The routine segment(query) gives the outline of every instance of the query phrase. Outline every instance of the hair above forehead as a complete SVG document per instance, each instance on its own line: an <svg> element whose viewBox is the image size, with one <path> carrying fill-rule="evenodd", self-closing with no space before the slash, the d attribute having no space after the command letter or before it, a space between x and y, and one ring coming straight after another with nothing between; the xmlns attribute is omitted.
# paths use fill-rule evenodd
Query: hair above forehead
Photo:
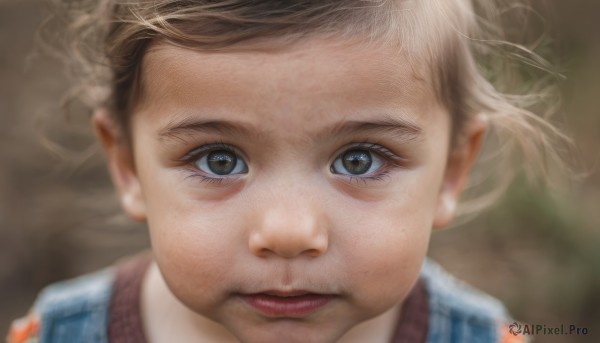
<svg viewBox="0 0 600 343"><path fill-rule="evenodd" d="M429 32L428 38L436 40L436 35L442 36L450 29L466 32L467 23L473 21L468 18L472 13L469 0L321 0L278 1L274 0L176 1L171 0L153 1L113 1L112 14L113 26L108 40L136 36L144 31L145 37L160 36L177 43L210 49L229 46L238 42L259 37L280 36L302 36L318 33L332 33L342 37L359 34L371 38L397 39L400 34L404 41L415 43L416 37L425 38L420 32Z"/></svg>
<svg viewBox="0 0 600 343"><path fill-rule="evenodd" d="M364 33L370 31L375 27L373 19L390 10L397 1L373 0L276 1L272 0L260 1L239 0L219 1L143 1L116 3L114 22L124 24L128 30L114 30L117 35L133 35L145 30L152 35L158 35L177 43L210 49L229 46L239 42L259 37L306 34L317 32L340 32L342 28Z"/></svg>

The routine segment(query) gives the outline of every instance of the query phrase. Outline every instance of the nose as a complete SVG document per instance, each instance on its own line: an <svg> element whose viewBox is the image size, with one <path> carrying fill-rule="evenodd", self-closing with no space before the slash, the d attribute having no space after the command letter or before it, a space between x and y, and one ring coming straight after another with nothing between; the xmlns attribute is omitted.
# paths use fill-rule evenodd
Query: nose
<svg viewBox="0 0 600 343"><path fill-rule="evenodd" d="M315 206L284 201L273 200L261 209L254 227L249 237L249 249L255 256L266 257L273 255L288 259L303 256L317 257L324 254L328 248L327 220Z"/></svg>

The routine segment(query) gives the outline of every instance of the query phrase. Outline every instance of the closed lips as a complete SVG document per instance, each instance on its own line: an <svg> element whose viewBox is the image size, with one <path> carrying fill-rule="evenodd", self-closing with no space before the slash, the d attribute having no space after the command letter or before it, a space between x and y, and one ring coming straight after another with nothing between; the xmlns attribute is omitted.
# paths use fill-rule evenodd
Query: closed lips
<svg viewBox="0 0 600 343"><path fill-rule="evenodd" d="M253 308L264 315L271 317L286 317L297 318L307 316L318 311L329 304L337 296L330 294L324 294L312 293L305 291L293 291L289 292L273 291L266 291L259 293L241 295L241 298Z"/></svg>

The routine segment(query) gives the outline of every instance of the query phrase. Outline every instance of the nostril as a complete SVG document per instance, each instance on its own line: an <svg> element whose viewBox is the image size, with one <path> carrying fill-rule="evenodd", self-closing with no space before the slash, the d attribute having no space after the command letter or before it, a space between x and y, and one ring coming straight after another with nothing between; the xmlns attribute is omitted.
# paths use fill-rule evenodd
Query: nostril
<svg viewBox="0 0 600 343"><path fill-rule="evenodd" d="M323 254L322 253L319 249L310 249L306 251L305 250L304 254L311 257L317 257Z"/></svg>
<svg viewBox="0 0 600 343"><path fill-rule="evenodd" d="M305 250L299 249L279 247L256 247L255 249L251 248L252 253L256 256L263 258L271 256L278 256L285 259L290 259L302 256L306 256L314 258L319 256L323 254L325 250L316 248L304 249Z"/></svg>
<svg viewBox="0 0 600 343"><path fill-rule="evenodd" d="M329 248L329 243L328 236L326 230L322 230L316 233L315 237L312 239L310 248L308 248L306 253L310 256L315 257L325 254Z"/></svg>

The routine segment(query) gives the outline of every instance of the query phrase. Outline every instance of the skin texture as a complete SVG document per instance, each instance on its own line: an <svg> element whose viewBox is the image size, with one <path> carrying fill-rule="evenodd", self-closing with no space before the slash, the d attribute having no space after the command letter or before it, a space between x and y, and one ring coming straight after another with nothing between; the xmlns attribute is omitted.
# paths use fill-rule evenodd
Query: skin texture
<svg viewBox="0 0 600 343"><path fill-rule="evenodd" d="M132 147L122 142L120 130L106 111L98 110L93 119L106 152L112 176L121 196L123 207L132 218L148 221L156 263L145 280L142 304L150 341L162 342L165 330L198 341L287 342L352 342L368 337L388 341L398 308L417 279L433 227L445 227L453 217L455 205L481 141L486 124L477 118L467 123L459 146L449 149L450 117L435 100L426 66L412 65L394 47L312 38L281 49L244 49L209 53L189 50L162 43L154 44L145 56L142 70L143 96L132 117ZM267 317L239 299L238 293L257 293L269 290L302 290L335 295L335 299L315 313L297 318ZM198 158L180 160L196 148L215 143L231 146L247 165L247 172L216 178L198 168ZM335 160L352 146L366 142L382 165L371 174L350 176L331 170ZM403 125L399 130L365 123L392 123Z"/></svg>

